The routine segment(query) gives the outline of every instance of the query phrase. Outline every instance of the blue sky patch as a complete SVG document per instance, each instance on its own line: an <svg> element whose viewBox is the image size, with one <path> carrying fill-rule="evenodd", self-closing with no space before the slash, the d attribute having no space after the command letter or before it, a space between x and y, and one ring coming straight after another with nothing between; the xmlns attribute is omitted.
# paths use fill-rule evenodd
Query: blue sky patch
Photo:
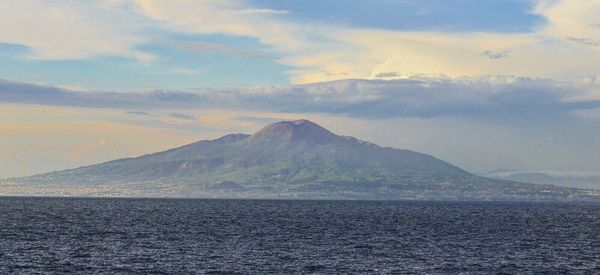
<svg viewBox="0 0 600 275"><path fill-rule="evenodd" d="M330 0L305 0L301 1L289 0L252 0L251 5L266 8L289 11L288 16L294 20L305 21L314 21L346 26L398 30L465 32L527 32L532 30L536 25L544 23L544 18L530 13L534 5L533 1L513 0L457 0L453 1L441 0L373 0L369 1L359 0L336 1Z"/></svg>

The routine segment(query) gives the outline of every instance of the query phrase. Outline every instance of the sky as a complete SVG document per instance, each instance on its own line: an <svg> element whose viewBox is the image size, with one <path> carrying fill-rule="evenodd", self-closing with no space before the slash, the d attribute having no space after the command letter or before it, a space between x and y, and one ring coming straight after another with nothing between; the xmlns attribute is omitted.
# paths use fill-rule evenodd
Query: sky
<svg viewBox="0 0 600 275"><path fill-rule="evenodd" d="M73 167L152 152L233 132L251 133L274 121L308 118L339 134L355 136L378 144L428 153L476 173L500 170L600 171L600 34L600 0L414 0L300 0L252 0L246 1L174 0L170 1L132 0L67 1L63 0L0 1L0 178L20 176Z"/></svg>

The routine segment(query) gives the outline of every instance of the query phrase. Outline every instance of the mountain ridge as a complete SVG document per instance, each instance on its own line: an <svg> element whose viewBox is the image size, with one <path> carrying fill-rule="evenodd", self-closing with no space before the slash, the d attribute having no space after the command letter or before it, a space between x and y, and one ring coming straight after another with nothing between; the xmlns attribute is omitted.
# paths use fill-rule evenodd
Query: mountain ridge
<svg viewBox="0 0 600 275"><path fill-rule="evenodd" d="M537 185L491 179L474 175L458 167L428 155L408 150L383 147L351 137L338 135L308 120L274 122L251 135L243 134L232 134L209 140L204 140L163 151L130 158L125 158L77 168L0 181L4 194L31 194L35 193L92 196L133 196L291 198L382 199L502 200L595 200L596 193L592 191L545 185Z"/></svg>

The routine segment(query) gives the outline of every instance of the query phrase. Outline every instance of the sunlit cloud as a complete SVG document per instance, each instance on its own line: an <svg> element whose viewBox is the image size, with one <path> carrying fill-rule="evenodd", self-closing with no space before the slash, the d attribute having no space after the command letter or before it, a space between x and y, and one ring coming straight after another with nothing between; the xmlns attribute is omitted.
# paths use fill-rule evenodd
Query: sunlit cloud
<svg viewBox="0 0 600 275"><path fill-rule="evenodd" d="M189 52L210 52L249 58L270 59L287 66L291 81L298 83L307 83L352 78L375 78L385 72L395 72L399 75L407 74L436 76L442 74L454 77L486 75L514 75L526 77L551 77L557 79L569 79L600 75L598 37L600 30L596 17L600 10L600 1L548 0L536 1L530 13L545 19L525 32L505 32L461 30L451 31L428 30L424 28L413 30L372 27L378 24L366 24L367 27L341 24L323 24L317 21L295 19L293 11L252 6L249 2L236 0L226 1L193 1L185 0L167 1L141 0L101 1L73 3L35 1L7 1L0 5L0 42L26 46L32 51L25 57L35 59L82 59L98 56L122 56L149 63L161 53L149 52L142 46L154 43ZM231 44L206 41L187 41L168 37L164 31L194 35L224 34L234 37L251 37L263 44L265 49L248 49ZM181 73L193 71L183 68Z"/></svg>
<svg viewBox="0 0 600 275"><path fill-rule="evenodd" d="M539 1L531 11L547 19L547 23L539 26L533 32L520 33L457 32L381 30L339 26L317 27L307 22L288 21L279 11L259 16L232 16L247 7L243 3L235 1L214 5L193 5L185 1L180 5L165 6L159 2L147 1L141 4L147 15L165 22L173 28L202 33L224 33L255 37L283 53L280 62L297 69L289 70L295 83L307 83L348 78L369 78L385 72L396 72L400 74L443 75L456 77L486 75L514 75L532 77L548 77L567 79L600 74L600 66L598 62L598 51L578 49L577 43L592 45L599 29L595 26L593 17L600 5L594 1L583 3L572 1Z"/></svg>

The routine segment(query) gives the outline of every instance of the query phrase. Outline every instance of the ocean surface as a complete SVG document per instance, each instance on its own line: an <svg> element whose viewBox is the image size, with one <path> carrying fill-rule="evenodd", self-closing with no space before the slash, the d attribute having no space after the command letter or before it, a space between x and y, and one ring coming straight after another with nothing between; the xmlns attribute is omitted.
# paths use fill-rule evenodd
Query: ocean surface
<svg viewBox="0 0 600 275"><path fill-rule="evenodd" d="M300 201L155 199L77 198L0 198L0 273L143 273L457 273L521 273L526 272L563 274L568 273L600 273L600 204L455 202Z"/></svg>

